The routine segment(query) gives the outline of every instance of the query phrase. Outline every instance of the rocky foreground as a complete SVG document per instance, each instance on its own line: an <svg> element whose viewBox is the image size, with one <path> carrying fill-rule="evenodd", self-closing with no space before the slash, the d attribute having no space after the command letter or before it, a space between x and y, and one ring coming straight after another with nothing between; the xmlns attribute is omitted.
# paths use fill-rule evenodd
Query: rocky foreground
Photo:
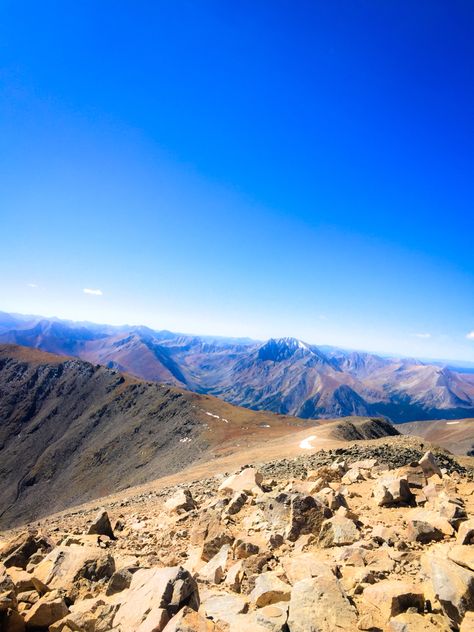
<svg viewBox="0 0 474 632"><path fill-rule="evenodd" d="M378 441L375 445L357 446L244 468L231 476L219 476L163 490L153 490L105 501L105 507L81 508L2 535L0 542L0 630L4 632L42 631L57 632L324 632L341 631L438 632L474 630L474 484L472 474L447 454L435 454L402 442L384 445Z"/></svg>

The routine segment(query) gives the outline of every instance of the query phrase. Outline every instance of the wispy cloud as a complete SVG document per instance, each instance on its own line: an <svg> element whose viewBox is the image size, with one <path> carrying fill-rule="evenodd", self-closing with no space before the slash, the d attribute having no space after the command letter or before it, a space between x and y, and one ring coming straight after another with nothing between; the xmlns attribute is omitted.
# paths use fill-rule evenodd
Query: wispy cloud
<svg viewBox="0 0 474 632"><path fill-rule="evenodd" d="M431 333L424 332L420 332L418 333L414 333L413 335L418 338L423 339L427 339L431 338Z"/></svg>
<svg viewBox="0 0 474 632"><path fill-rule="evenodd" d="M470 331L472 332L469 332L466 336L467 339L470 340L474 340L474 331Z"/></svg>
<svg viewBox="0 0 474 632"><path fill-rule="evenodd" d="M33 283L29 283L28 282L27 287L33 288L37 288L38 286L37 284Z"/></svg>
<svg viewBox="0 0 474 632"><path fill-rule="evenodd" d="M98 289L83 288L83 293L88 294L86 295L102 296L103 294L102 290Z"/></svg>

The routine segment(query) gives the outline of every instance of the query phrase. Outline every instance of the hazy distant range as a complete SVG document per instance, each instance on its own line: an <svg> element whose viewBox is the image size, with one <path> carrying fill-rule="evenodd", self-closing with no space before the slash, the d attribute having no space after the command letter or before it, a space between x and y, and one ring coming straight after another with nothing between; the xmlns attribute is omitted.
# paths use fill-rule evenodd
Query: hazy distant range
<svg viewBox="0 0 474 632"><path fill-rule="evenodd" d="M351 351L328 346L315 346L294 338L273 339L263 342L246 339L193 336L164 331L155 331L147 327L98 325L0 312L0 342L33 347L58 354L73 356L123 371L144 379L179 386L200 393L212 394L234 404L256 410L265 410L309 419L351 415L384 416L396 423L416 420L465 418L474 416L474 367L462 362L458 368L451 365L413 359L384 357L370 353Z"/></svg>

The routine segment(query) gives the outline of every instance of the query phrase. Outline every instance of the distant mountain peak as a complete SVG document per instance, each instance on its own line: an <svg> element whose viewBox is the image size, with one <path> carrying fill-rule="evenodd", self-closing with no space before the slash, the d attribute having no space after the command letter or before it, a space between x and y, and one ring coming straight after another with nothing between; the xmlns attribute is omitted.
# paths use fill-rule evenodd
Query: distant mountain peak
<svg viewBox="0 0 474 632"><path fill-rule="evenodd" d="M259 359L264 360L271 360L276 362L285 360L291 357L298 352L303 352L301 354L312 353L310 346L298 339L290 337L285 337L283 338L275 339L273 338L269 340L261 346L258 352Z"/></svg>

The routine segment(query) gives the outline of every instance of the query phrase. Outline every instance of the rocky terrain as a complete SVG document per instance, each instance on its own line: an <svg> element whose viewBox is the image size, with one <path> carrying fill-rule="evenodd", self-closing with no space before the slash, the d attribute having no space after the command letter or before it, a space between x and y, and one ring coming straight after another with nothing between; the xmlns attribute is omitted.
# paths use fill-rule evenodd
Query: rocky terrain
<svg viewBox="0 0 474 632"><path fill-rule="evenodd" d="M0 523L3 528L82 502L183 470L190 465L254 449L261 454L272 448L276 454L302 450L299 443L315 433L313 421L311 434L297 435L310 425L302 420L233 406L216 398L137 379L108 368L23 347L3 345L0 349ZM372 438L398 432L386 421L363 418L348 418L318 426L318 442L326 444L332 440Z"/></svg>
<svg viewBox="0 0 474 632"><path fill-rule="evenodd" d="M396 437L343 445L335 449L243 467L238 470L165 486L159 481L84 505L0 535L0 627L2 631L99 632L327 632L361 630L376 632L469 632L474 629L474 480L470 463L462 465L449 454L409 437Z"/></svg>
<svg viewBox="0 0 474 632"><path fill-rule="evenodd" d="M474 374L435 364L429 364L412 359L388 358L372 354L311 345L291 337L263 342L245 340L190 336L164 331L155 331L145 327L119 327L27 317L0 313L0 342L9 343L38 348L48 352L71 355L132 374L142 379L162 382L201 393L212 394L236 405L306 418L328 418L351 415L384 416L397 423L417 420L466 418L474 414Z"/></svg>

